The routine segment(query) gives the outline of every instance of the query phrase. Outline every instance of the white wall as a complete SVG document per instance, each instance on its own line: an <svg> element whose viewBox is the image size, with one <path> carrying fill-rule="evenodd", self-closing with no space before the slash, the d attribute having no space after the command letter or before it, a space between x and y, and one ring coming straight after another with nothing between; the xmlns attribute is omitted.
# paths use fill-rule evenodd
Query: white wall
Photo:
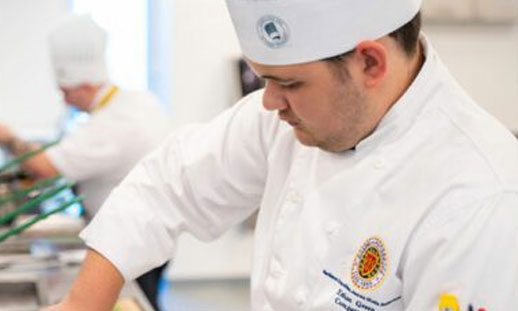
<svg viewBox="0 0 518 311"><path fill-rule="evenodd" d="M479 104L494 115L509 128L514 131L518 131L518 24L458 25L443 25L431 24L425 26L425 31L442 58L458 81Z"/></svg>
<svg viewBox="0 0 518 311"><path fill-rule="evenodd" d="M172 97L171 109L174 121L176 126L191 122L205 121L232 104L239 98L238 78L236 66L232 64L240 54L238 44L224 1L216 0L175 0L173 8L173 28Z"/></svg>
<svg viewBox="0 0 518 311"><path fill-rule="evenodd" d="M54 134L56 123L64 107L60 102L60 98L53 79L45 38L47 32L64 13L66 9L66 0L0 0L0 122L5 122L23 136L33 138L47 138Z"/></svg>

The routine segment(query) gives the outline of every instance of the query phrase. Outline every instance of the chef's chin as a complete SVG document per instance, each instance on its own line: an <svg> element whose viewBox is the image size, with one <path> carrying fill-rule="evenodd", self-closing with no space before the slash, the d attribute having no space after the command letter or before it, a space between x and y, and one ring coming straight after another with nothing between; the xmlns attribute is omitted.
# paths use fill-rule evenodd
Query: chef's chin
<svg viewBox="0 0 518 311"><path fill-rule="evenodd" d="M297 139L301 144L308 146L317 146L318 144L315 138L303 128L299 127L294 127L294 132Z"/></svg>

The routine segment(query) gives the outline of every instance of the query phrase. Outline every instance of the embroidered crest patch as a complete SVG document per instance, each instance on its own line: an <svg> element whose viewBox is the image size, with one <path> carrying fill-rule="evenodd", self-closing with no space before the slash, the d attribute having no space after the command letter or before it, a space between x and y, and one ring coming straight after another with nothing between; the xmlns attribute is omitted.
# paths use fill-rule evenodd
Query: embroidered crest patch
<svg viewBox="0 0 518 311"><path fill-rule="evenodd" d="M289 39L289 29L287 23L282 19L276 16L268 15L263 17L258 21L257 26L258 32L261 39L268 47L273 48L278 48L284 46Z"/></svg>
<svg viewBox="0 0 518 311"><path fill-rule="evenodd" d="M380 285L388 273L388 257L384 243L379 237L369 237L362 245L356 255L352 266L351 277L353 284L360 289L365 290L370 290Z"/></svg>

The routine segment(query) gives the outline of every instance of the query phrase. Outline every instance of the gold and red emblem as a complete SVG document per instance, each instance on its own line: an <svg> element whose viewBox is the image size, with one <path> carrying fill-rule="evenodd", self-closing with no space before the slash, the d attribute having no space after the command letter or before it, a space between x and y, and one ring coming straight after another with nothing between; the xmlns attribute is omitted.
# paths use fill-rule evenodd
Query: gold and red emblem
<svg viewBox="0 0 518 311"><path fill-rule="evenodd" d="M351 277L353 284L358 288L364 290L369 290L378 287L383 281L388 273L388 258L385 245L379 237L369 237L362 245L356 255L352 266Z"/></svg>

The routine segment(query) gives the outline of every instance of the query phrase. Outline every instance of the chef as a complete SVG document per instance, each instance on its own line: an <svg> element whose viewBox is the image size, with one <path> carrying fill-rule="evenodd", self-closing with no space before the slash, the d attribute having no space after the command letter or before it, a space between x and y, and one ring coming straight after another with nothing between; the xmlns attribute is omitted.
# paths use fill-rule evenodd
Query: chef
<svg viewBox="0 0 518 311"><path fill-rule="evenodd" d="M56 81L68 105L89 113L89 120L67 136L55 146L25 162L24 168L38 177L44 178L60 175L79 183L79 192L85 197L84 203L88 220L93 217L111 191L143 156L156 146L169 134L170 124L169 117L154 95L148 92L121 89L110 81L105 60L107 37L106 32L88 16L69 15L49 34L48 39ZM0 143L8 147L12 153L19 155L32 149L33 144L25 141L19 137L5 125L0 124ZM162 269L156 269L139 278L138 281L152 303L156 306L157 285Z"/></svg>
<svg viewBox="0 0 518 311"><path fill-rule="evenodd" d="M81 234L91 249L78 278L64 301L48 310L110 310L123 284L149 268L161 265L175 252L179 234L189 233L204 241L214 240L259 208L251 284L251 309L255 311L288 310L407 311L442 310L516 310L518 287L518 146L513 136L498 122L475 103L449 74L426 35L421 32L420 0L381 1L325 0L288 0L282 1L226 0L243 51L252 69L267 82L264 90L251 94L210 122L180 131L138 165L112 194L90 226Z"/></svg>

